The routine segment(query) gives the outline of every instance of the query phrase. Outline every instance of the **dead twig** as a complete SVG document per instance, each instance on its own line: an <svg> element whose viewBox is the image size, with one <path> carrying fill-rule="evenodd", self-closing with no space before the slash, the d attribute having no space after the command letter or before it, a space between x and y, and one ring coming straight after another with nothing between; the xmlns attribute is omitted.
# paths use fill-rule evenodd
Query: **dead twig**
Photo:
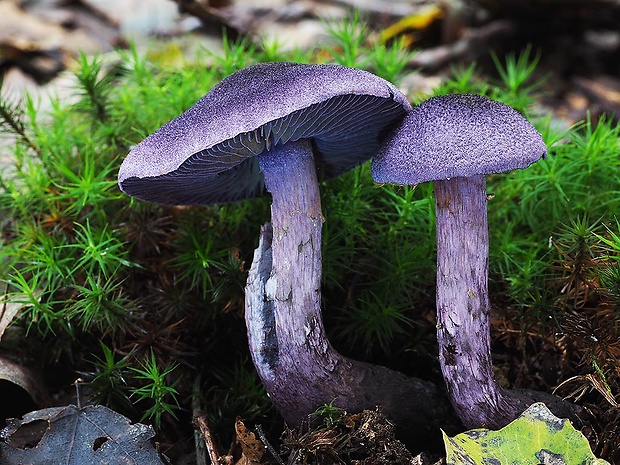
<svg viewBox="0 0 620 465"><path fill-rule="evenodd" d="M206 416L204 413L199 411L194 414L193 419L193 423L199 430L204 440L212 465L218 465L220 457L217 451L213 437L210 430Z"/></svg>
<svg viewBox="0 0 620 465"><path fill-rule="evenodd" d="M579 383L578 387L563 398L564 400L574 396L575 402L579 401L587 392L593 389L597 391L616 409L619 405L606 382L598 376L591 374L574 376L564 381L554 389L553 393L569 384L577 382Z"/></svg>
<svg viewBox="0 0 620 465"><path fill-rule="evenodd" d="M256 425L255 429L261 441L273 457L278 463L280 465L285 465L283 460L274 448L268 441L262 429L262 425Z"/></svg>

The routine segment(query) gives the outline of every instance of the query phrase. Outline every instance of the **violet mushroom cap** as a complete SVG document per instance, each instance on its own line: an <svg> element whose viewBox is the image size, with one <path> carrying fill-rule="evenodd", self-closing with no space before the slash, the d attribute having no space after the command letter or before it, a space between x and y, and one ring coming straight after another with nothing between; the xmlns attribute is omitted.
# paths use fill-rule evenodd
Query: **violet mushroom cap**
<svg viewBox="0 0 620 465"><path fill-rule="evenodd" d="M281 62L254 65L234 73L215 86L192 107L134 147L122 163L118 177L120 190L141 200L165 204L204 204L235 201L260 195L264 192L264 183L256 156L278 145L303 139L312 139L315 162L324 177L336 176L369 159L379 149L382 136L412 108L402 93L390 83L362 70L336 65L307 65Z"/></svg>
<svg viewBox="0 0 620 465"><path fill-rule="evenodd" d="M524 168L546 156L547 150L541 135L527 120L511 107L479 95L455 94L430 98L413 109L373 161L371 170L375 182L411 185L434 180L437 218L437 330L440 362L449 397L462 422L469 428L482 427L497 428L505 426L536 400L544 400L557 415L575 417L557 397L544 393L519 393L500 388L494 380L490 349L490 307L488 295L488 237L486 184L485 175Z"/></svg>
<svg viewBox="0 0 620 465"><path fill-rule="evenodd" d="M371 171L373 178L377 183L391 183L405 185L415 185L423 182L498 173L526 168L547 155L547 148L539 132L518 112L509 106L482 96L473 94L449 94L430 98L414 108L401 124L398 130L373 159Z"/></svg>
<svg viewBox="0 0 620 465"><path fill-rule="evenodd" d="M337 175L368 159L377 152L384 138L411 108L405 96L387 81L364 71L336 65L306 65L290 63L272 63L252 66L232 74L215 87L186 112L165 125L134 148L123 162L119 172L119 185L124 192L147 201L169 204L198 204L233 201L260 195L266 189L272 196L272 222L263 228L246 285L246 322L252 359L270 397L289 425L296 428L317 408L328 402L352 412L382 405L385 413L397 423L409 423L423 434L447 419L448 411L442 407L435 385L381 367L351 360L336 352L326 338L321 315L321 233L322 221L317 170L325 177Z"/></svg>

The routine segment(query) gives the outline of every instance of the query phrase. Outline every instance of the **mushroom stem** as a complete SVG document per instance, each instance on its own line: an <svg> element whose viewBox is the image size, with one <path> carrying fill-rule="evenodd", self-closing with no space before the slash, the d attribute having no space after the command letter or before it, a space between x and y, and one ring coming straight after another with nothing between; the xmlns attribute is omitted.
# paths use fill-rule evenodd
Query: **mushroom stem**
<svg viewBox="0 0 620 465"><path fill-rule="evenodd" d="M506 396L494 379L490 345L490 306L488 296L488 238L486 184L484 174L465 178L458 177L443 181L435 181L434 188L436 201L437 223L437 329L440 363L451 401L458 415L467 427L487 426L493 428L501 410L518 408L510 397Z"/></svg>
<svg viewBox="0 0 620 465"><path fill-rule="evenodd" d="M311 144L307 139L275 147L259 156L260 167L264 175L266 187L271 194L273 267L270 279L265 283L269 299L275 304L275 325L278 342L285 341L288 346L286 351L279 350L280 363L290 364L303 363L309 351L322 357L321 363L329 369L337 363L327 341L322 321L321 308L321 231L323 220L319 190Z"/></svg>
<svg viewBox="0 0 620 465"><path fill-rule="evenodd" d="M440 363L450 400L460 419L467 428L482 427L496 429L502 428L517 417L534 402L543 401L558 415L578 421L575 410L556 396L543 392L524 390L507 390L500 387L494 377L490 343L490 304L488 294L488 265L489 249L486 183L484 174L433 182L436 202L437 266L437 333Z"/></svg>
<svg viewBox="0 0 620 465"><path fill-rule="evenodd" d="M438 425L446 425L452 420L434 385L386 368L349 359L337 352L328 341L323 327L321 309L321 229L323 221L316 173L310 143L302 141L274 147L269 152L259 156L260 167L264 174L267 189L272 195L272 226L266 225L261 232L260 242L249 273L246 289L246 320L253 361L270 397L288 424L295 428L307 421L307 416L322 405L333 401L335 406L354 412L381 406L385 414L399 426L415 428L419 438L429 438L432 431L436 434Z"/></svg>

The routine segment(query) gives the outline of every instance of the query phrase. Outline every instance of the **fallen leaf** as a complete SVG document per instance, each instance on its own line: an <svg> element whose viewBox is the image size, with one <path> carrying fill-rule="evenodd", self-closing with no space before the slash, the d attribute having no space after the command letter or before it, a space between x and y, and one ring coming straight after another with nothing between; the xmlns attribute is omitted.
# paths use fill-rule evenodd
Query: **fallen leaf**
<svg viewBox="0 0 620 465"><path fill-rule="evenodd" d="M447 456L446 465L468 464L473 465L493 464L498 465L518 464L523 465L610 465L605 461L594 456L587 440L580 431L575 430L569 420L555 417L543 403L534 403L521 416L500 430L473 429L451 438L443 433Z"/></svg>
<svg viewBox="0 0 620 465"><path fill-rule="evenodd" d="M23 305L18 303L14 302L7 301L6 296L0 300L0 341L6 329L19 313L19 312Z"/></svg>
<svg viewBox="0 0 620 465"><path fill-rule="evenodd" d="M247 429L241 419L237 417L235 425L236 437L242 451L242 458L236 463L242 465L250 465L260 463L265 451L265 445L256 437L254 433Z"/></svg>
<svg viewBox="0 0 620 465"><path fill-rule="evenodd" d="M77 55L78 50L91 54L99 49L97 43L91 39L86 31L71 31L58 24L44 20L28 13L13 2L0 2L0 65L8 63L16 64L38 79L45 82L54 76L68 64L70 55Z"/></svg>
<svg viewBox="0 0 620 465"><path fill-rule="evenodd" d="M36 374L35 372L4 357L0 356L0 380L4 380L16 385L25 390L35 404L43 404L47 399L47 395L43 387L43 383Z"/></svg>
<svg viewBox="0 0 620 465"><path fill-rule="evenodd" d="M50 408L28 413L21 418L8 420L7 425L0 433L0 453L3 465L33 464L44 465L90 465L101 464L148 465L160 465L164 463L157 452L152 442L155 433L152 427L137 423L132 425L129 419L103 406L88 406L81 408L70 406Z"/></svg>

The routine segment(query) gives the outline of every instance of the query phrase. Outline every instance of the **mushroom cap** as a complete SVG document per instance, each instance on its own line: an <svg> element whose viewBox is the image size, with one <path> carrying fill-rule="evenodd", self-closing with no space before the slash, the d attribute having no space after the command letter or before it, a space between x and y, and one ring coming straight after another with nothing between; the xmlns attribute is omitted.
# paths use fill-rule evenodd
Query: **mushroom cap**
<svg viewBox="0 0 620 465"><path fill-rule="evenodd" d="M504 172L524 168L546 156L547 150L541 135L523 116L511 107L483 96L470 94L452 94L430 98L414 108L406 117L390 139L372 161L372 174L375 182L413 185L428 181Z"/></svg>
<svg viewBox="0 0 620 465"><path fill-rule="evenodd" d="M275 145L306 138L312 138L317 169L325 177L333 177L367 160L379 150L383 139L411 108L405 96L392 84L368 72L337 65L312 65L282 62L259 64L237 71L216 85L191 108L162 127L132 149L121 165L118 177L121 190L142 200L167 204L204 204L240 200L264 193L264 182L256 156Z"/></svg>

